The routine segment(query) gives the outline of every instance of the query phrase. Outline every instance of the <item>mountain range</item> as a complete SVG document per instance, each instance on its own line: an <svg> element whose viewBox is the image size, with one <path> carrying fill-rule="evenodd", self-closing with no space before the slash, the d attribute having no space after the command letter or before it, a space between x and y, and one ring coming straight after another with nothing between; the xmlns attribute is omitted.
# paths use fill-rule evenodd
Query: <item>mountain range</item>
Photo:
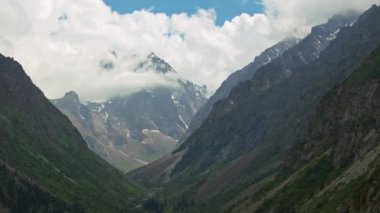
<svg viewBox="0 0 380 213"><path fill-rule="evenodd" d="M115 96L105 101L81 101L78 94L69 91L62 99L48 100L25 73L21 65L11 58L0 55L0 212L7 212L380 212L380 202L380 6L374 5L362 14L348 12L334 16L327 23L314 27L304 39L288 38L267 49L250 64L230 76L210 99L206 100L206 88L180 78L171 66L155 54L151 54L132 71L138 73L153 72L165 78L171 78L174 86L147 88L131 94ZM103 60L98 65L111 72L115 66L112 61ZM122 172L142 165L143 166L127 173Z"/></svg>
<svg viewBox="0 0 380 213"><path fill-rule="evenodd" d="M372 160L377 158L378 152L371 152L376 143L363 142L371 139L367 132L355 134L347 131L335 137L335 141L330 138L328 145L321 142L322 136L319 132L311 136L306 134L314 129L312 119L324 117L318 110L324 100L335 100L326 97L337 87L343 87L346 79L356 79L363 67L363 63L371 58L371 54L380 44L380 7L374 6L360 16L351 12L335 16L325 24L313 28L310 34L283 53L277 58L253 71L252 77L234 87L226 98L215 102L209 114L202 124L189 135L174 152L151 164L131 172L127 175L136 182L149 187L163 186L163 190L157 196L159 200L171 203L168 208L174 211L181 207L181 211L200 212L293 212L305 211L309 212L323 204L324 200L318 200L325 186L332 184L341 184L342 175L351 175L355 168L348 167L361 163L361 156L371 155L371 163L360 165L360 173L343 183L353 183L364 174L374 178L371 168L378 168ZM352 119L360 125L366 125L366 120L359 119L356 114L351 116L342 109L334 107L346 106L344 102L339 104L329 104L329 109L336 113L336 120ZM348 124L326 127L317 121L319 130L329 137L340 132L338 128L349 128L355 132L361 132L359 125L352 126ZM325 206L331 213L341 208L355 212L361 208L373 208L366 205L350 206L337 194L334 206ZM349 108L351 101L358 103L350 94L342 96ZM360 112L360 104L351 109L352 113ZM346 163L341 166L336 166L337 159ZM302 147L301 143L310 153L294 147ZM374 70L379 68L373 61ZM352 191L346 196L355 196ZM326 187L325 191L333 189ZM314 198L319 201L314 204ZM372 134L376 135L376 130Z"/></svg>
<svg viewBox="0 0 380 213"><path fill-rule="evenodd" d="M134 71L138 73L154 72L159 75L174 75L175 86L159 86L152 88L146 88L128 95L122 95L113 97L105 101L87 101L81 103L78 95L74 92L68 92L63 98L52 100L52 103L66 115L83 136L90 148L92 150L117 168L125 172L146 164L159 158L175 149L178 141L186 132L192 118L200 107L206 102L207 89L177 76L177 72L166 62L151 52L143 62L139 63L137 67Z"/></svg>

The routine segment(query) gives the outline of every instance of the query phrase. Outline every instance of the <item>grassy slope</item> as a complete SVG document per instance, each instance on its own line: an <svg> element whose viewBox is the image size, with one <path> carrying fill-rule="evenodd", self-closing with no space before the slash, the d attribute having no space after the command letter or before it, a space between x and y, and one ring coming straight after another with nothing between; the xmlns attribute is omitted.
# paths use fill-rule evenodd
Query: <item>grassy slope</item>
<svg viewBox="0 0 380 213"><path fill-rule="evenodd" d="M23 73L21 66L9 59L2 58L0 69L1 78L11 79L2 85L3 93L0 92L2 103L0 101L0 159L12 168L33 180L36 184L68 203L73 203L94 212L112 212L134 208L138 200L143 196L142 192L123 177L123 175L89 150L80 135L65 116L52 106L39 90L31 83L29 78Z"/></svg>
<svg viewBox="0 0 380 213"><path fill-rule="evenodd" d="M7 166L0 163L0 212L68 212L84 212L84 209L77 206L66 203L49 193L45 191L32 182L27 178L22 176L16 172L11 170Z"/></svg>

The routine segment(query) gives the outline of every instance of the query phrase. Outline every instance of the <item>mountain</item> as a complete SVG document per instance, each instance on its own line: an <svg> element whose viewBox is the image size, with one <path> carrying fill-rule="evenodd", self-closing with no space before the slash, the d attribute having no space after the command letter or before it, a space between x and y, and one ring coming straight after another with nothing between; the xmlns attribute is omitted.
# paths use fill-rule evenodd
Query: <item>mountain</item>
<svg viewBox="0 0 380 213"><path fill-rule="evenodd" d="M132 172L127 176L147 186L165 182L164 187L161 196L173 203L172 209L179 205L190 211L205 212L253 212L249 209L255 209L264 204L263 197L271 197L289 182L278 182L293 176L292 174L279 172L294 146L305 133L314 113L323 97L332 89L341 83L359 67L364 58L380 45L380 7L374 6L358 18L352 13L336 16L329 20L327 24L314 27L310 35L269 63L259 68L250 80L241 83L233 89L228 97L216 103L207 119L171 154L147 166ZM288 199L299 191L293 191L287 195ZM321 36L327 43L319 43ZM287 199L279 202L286 203Z"/></svg>
<svg viewBox="0 0 380 213"><path fill-rule="evenodd" d="M122 174L88 149L86 144L79 133L72 125L68 119L46 99L41 91L36 87L25 73L21 65L12 59L0 55L0 165L0 180L1 184L0 203L0 211L21 212L29 211L36 212L54 211L58 212L73 211L108 212L121 211L135 208L143 194L139 189L126 180Z"/></svg>
<svg viewBox="0 0 380 213"><path fill-rule="evenodd" d="M189 135L197 128L201 125L203 121L207 118L211 111L214 104L222 99L227 98L231 90L241 82L248 80L252 78L257 69L264 65L269 63L283 54L287 50L298 43L299 39L293 37L289 37L262 52L259 56L255 57L254 61L242 69L235 72L230 75L221 85L216 91L199 110L195 115L191 122L187 135ZM329 40L322 40L325 42L329 42Z"/></svg>
<svg viewBox="0 0 380 213"><path fill-rule="evenodd" d="M135 70L135 72L146 72L152 70L156 72L157 73L165 74L170 73L177 73L173 67L165 61L152 52L147 57L143 62L139 63L138 67Z"/></svg>
<svg viewBox="0 0 380 213"><path fill-rule="evenodd" d="M291 36L269 48L255 58L253 62L248 65L241 70L235 72L228 77L217 90L215 93L198 112L194 117L189 128L188 135L192 133L195 129L199 127L208 116L212 110L214 104L222 99L227 98L233 88L241 82L251 79L255 73L260 67L269 63L273 60L279 57L290 48L297 44L300 40ZM353 12L348 12L344 15L339 15L334 17L326 24L314 27L309 35L299 44L297 49L294 49L291 55L297 60L293 63L302 64L306 64L318 58L320 53L327 47L332 40L334 40L341 27L352 24L357 17L357 14ZM293 59L289 58L287 59L291 60Z"/></svg>
<svg viewBox="0 0 380 213"><path fill-rule="evenodd" d="M307 130L299 143L292 149L292 153L298 153L286 159L284 168L281 172L283 177L292 174L288 179L278 178L278 182L287 182L276 190L282 190L273 196L268 196L261 208L255 209L259 212L277 212L281 211L312 212L377 212L380 208L380 201L378 181L380 181L380 140L379 136L380 128L379 124L380 106L380 46L365 59L361 66L346 80L340 85L328 93L321 101L311 121Z"/></svg>
<svg viewBox="0 0 380 213"><path fill-rule="evenodd" d="M192 118L197 111L206 101L206 88L197 85L189 81L176 77L175 82L175 86L165 87L163 86L141 90L132 94L125 96L117 96L103 102L88 101L84 103L80 103L78 95L74 92L70 92L60 99L52 100L52 103L66 115L72 122L75 127L80 131L90 148L110 163L123 171L127 171L146 164L159 158L175 149L178 141L186 131ZM144 61L140 63L136 72L145 72L154 71L158 74L163 75L169 74L176 75L176 71L169 64L152 53Z"/></svg>
<svg viewBox="0 0 380 213"><path fill-rule="evenodd" d="M286 43L281 42L273 47L264 52L260 57L256 58L254 62L247 66L241 71L235 73L224 82L213 97L211 97L205 106L201 108L192 122L191 126L196 127L196 123L202 120L202 116L207 115L207 111L210 110L210 105L213 101L216 101L214 107L221 105L220 109L229 109L228 104L223 105L224 103L228 103L229 99L217 101L218 99L223 97L227 94L229 82L233 82L237 77L232 76L238 76L242 80L246 77L252 76L253 80L258 69L263 71L259 71L264 74L264 76L271 72L278 72L278 75L273 74L273 76L286 76L289 71L296 68L301 69L299 68L317 59L320 54L337 35L341 27L352 24L356 19L358 14L349 13L346 15L338 15L331 19L327 23L313 28L310 34L300 41L293 47L286 51L286 47L289 47L294 42ZM283 55L280 58L271 60L270 63L265 66L267 68L261 67L268 62L272 52L278 52L275 50L284 51ZM262 84L268 85L270 81L265 79L257 83L257 85ZM241 82L239 86L248 84L248 82ZM281 55L280 51L278 55L273 55L273 57ZM184 143L187 143L192 140L188 140ZM214 113L217 110L213 110ZM241 127L239 125L235 127ZM190 134L192 129L190 128Z"/></svg>

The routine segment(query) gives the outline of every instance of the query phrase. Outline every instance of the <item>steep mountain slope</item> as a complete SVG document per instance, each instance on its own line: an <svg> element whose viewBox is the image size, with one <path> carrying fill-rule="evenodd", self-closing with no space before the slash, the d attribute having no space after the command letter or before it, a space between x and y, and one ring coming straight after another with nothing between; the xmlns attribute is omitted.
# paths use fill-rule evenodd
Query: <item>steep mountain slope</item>
<svg viewBox="0 0 380 213"><path fill-rule="evenodd" d="M192 120L187 133L189 135L197 128L201 125L203 121L207 118L212 109L213 105L218 101L224 98L228 97L231 90L241 82L245 81L251 78L257 70L259 68L264 65L269 63L283 54L287 50L295 45L299 42L299 39L293 37L289 37L282 41L267 49L254 59L254 61L242 69L235 72L230 75L221 85L217 90L198 111Z"/></svg>
<svg viewBox="0 0 380 213"><path fill-rule="evenodd" d="M298 43L300 39L292 38L288 38L271 47L264 51L264 52L254 59L254 61L242 69L230 75L222 84L215 93L199 111L194 117L189 129L189 134L191 134L194 130L200 126L210 113L214 104L220 100L227 98L233 88L242 82L251 79L259 68L269 63L280 56L286 51ZM288 61L284 61L283 63L294 63L295 66L299 66L299 64L307 64L319 57L320 52L326 48L332 40L334 40L341 27L351 24L355 21L358 15L352 12L348 12L347 14L335 16L326 24L314 27L309 35L304 39L301 42L298 46L291 51L293 52L287 54L292 56L292 58L288 57Z"/></svg>
<svg viewBox="0 0 380 213"><path fill-rule="evenodd" d="M4 213L15 212L84 212L84 209L79 206L74 205L63 201L58 198L47 192L37 185L32 183L26 178L8 168L5 164L0 163L0 212Z"/></svg>
<svg viewBox="0 0 380 213"><path fill-rule="evenodd" d="M326 24L314 27L309 35L292 48L285 52L282 56L277 59L273 59L270 63L260 68L260 66L267 62L269 57L266 51L258 58L244 69L232 75L244 79L242 78L252 76L256 77L257 68L265 77L266 73L276 72L278 73L273 75L278 77L290 75L289 71L295 69L301 69L301 67L317 59L318 59L320 52L325 49L328 45L336 36L339 31L340 27L351 24L357 19L357 14L349 13L346 15L337 16L332 19ZM233 82L236 77L231 77L232 80L227 80L218 91L197 114L198 118L194 117L192 124L195 128L197 121L195 120L201 121L202 114L210 110L210 104L214 101L228 94L228 86L223 86ZM217 102L214 107L220 106L219 109L224 110L229 110L229 99L228 99ZM264 84L269 87L270 82L261 78L259 83ZM188 139L182 146L182 150L191 141L197 141ZM218 129L219 133L228 133L228 131ZM236 128L241 128L240 122L236 120L237 123ZM243 87L242 95L250 90L248 88L245 92ZM270 54L273 50L271 47L268 51ZM216 122L218 126L226 122L221 123ZM250 84L247 82L241 84L243 85ZM211 112L216 113L217 108ZM220 134L221 138L225 136L224 134ZM234 97L233 98L241 96L239 94ZM210 157L214 155L211 155L204 153ZM197 131L192 135L197 135ZM215 131L214 135L219 135ZM276 51L279 48L274 47ZM264 60L260 60L263 56ZM239 111L237 114L241 114Z"/></svg>
<svg viewBox="0 0 380 213"><path fill-rule="evenodd" d="M12 59L0 55L0 159L8 168L1 171L1 177L11 177L9 170L17 172L13 179L20 183L15 183L15 188L24 185L26 190L33 190L37 193L43 193L37 199L46 199L46 193L61 201L59 202L80 207L93 212L109 212L134 208L138 199L142 197L142 192L128 181L115 169L90 151L78 131L73 127L68 119L46 99L41 91L35 86L19 64ZM7 205L7 197L12 196L11 192L1 199L2 206L13 208ZM28 194L19 190L20 199ZM15 199L20 205L29 202ZM49 202L41 205L49 209ZM14 184L9 180L10 187ZM21 175L23 180L17 174Z"/></svg>
<svg viewBox="0 0 380 213"><path fill-rule="evenodd" d="M285 210L289 212L376 212L380 210L380 188L378 184L380 167L380 142L379 138L380 126L379 120L380 110L380 49L378 47L349 78L323 98L301 142L291 152L298 153L287 160L282 175L295 174L282 190L274 196L269 198L259 210L263 212L272 211L277 212ZM298 193L293 193L295 189Z"/></svg>
<svg viewBox="0 0 380 213"><path fill-rule="evenodd" d="M172 154L176 157L175 164L168 164L175 170L162 169L167 173L159 173L160 177L152 180L168 180L163 178L171 177L164 190L165 197L183 196L197 205L193 208L200 208L204 211L228 211L247 198L254 202L265 192L275 178L283 160L292 146L299 140L320 100L327 92L346 78L374 48L380 44L380 8L374 6L360 17L356 22L340 29L335 29L335 37L322 52L316 54L303 47L310 46L307 41L313 37L313 33L326 30L326 25L313 28L311 35L270 63L258 69L251 80L240 84L234 88L228 98L216 103L207 120ZM150 174L147 166L148 171L143 168L131 173L130 177L142 182L149 182L145 175ZM338 16L329 21L330 23L337 19L344 19L345 16ZM157 161L163 166L166 161Z"/></svg>
<svg viewBox="0 0 380 213"><path fill-rule="evenodd" d="M186 161L195 158L201 160L205 157L197 170L204 170L210 165L220 160L230 160L262 144L276 143L282 147L278 150L282 150L291 144L296 138L311 112L322 95L347 75L373 47L379 40L376 26L369 29L367 22L377 23L376 17L370 17L374 20L367 20L369 15L365 14L351 27L343 27L337 38L333 40L320 57L309 52L310 48L302 49L310 37L306 38L288 51L284 55L258 70L251 81L242 83L232 91L230 97L216 104L213 111L200 129L193 134L178 150L188 149L182 161L176 166L176 172L180 172ZM207 150L215 153L200 153L196 150L203 146ZM326 28L321 26L312 29L316 31ZM302 52L299 48L304 51L303 57L298 57ZM203 157L190 155L204 155ZM362 38L365 34L366 40ZM229 134L219 134L224 132ZM330 22L334 22L333 18Z"/></svg>
<svg viewBox="0 0 380 213"><path fill-rule="evenodd" d="M113 165L122 170L127 171L146 164L161 157L175 149L177 142L186 131L191 120L195 113L206 102L206 88L197 85L177 77L174 82L177 85L168 87L163 86L142 90L126 96L117 96L103 102L96 102L90 101L80 104L78 95L72 92L67 93L64 98L52 100L52 103L64 113L72 122L76 128L80 131L90 148ZM165 76L168 74L176 76L176 71L167 63L152 53L143 62L139 64L135 72L141 73L153 71L159 75Z"/></svg>

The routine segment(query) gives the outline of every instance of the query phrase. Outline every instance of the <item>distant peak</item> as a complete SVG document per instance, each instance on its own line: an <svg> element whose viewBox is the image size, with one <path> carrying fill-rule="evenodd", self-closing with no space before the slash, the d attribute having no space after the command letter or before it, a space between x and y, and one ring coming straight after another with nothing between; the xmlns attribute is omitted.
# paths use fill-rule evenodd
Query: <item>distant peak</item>
<svg viewBox="0 0 380 213"><path fill-rule="evenodd" d="M329 22L327 23L336 22L350 22L354 21L358 18L360 14L354 11L350 10L351 11L347 11L340 14L335 15L327 21Z"/></svg>
<svg viewBox="0 0 380 213"><path fill-rule="evenodd" d="M146 72L152 70L159 74L176 73L175 69L168 63L164 60L162 59L153 52L151 52L147 57L145 61L140 63L138 67L138 68L135 69L136 72Z"/></svg>
<svg viewBox="0 0 380 213"><path fill-rule="evenodd" d="M70 91L66 93L65 94L63 98L63 99L70 100L75 102L79 102L79 97L77 93L73 91Z"/></svg>
<svg viewBox="0 0 380 213"><path fill-rule="evenodd" d="M359 15L357 12L353 11L347 11L340 14L336 15L335 15L327 21L327 23L316 26L312 28L312 33L318 33L330 31L335 31L340 28L346 26L350 25L356 21L359 16Z"/></svg>
<svg viewBox="0 0 380 213"><path fill-rule="evenodd" d="M154 52L151 52L148 56L147 58L157 58L155 57L159 58L158 57Z"/></svg>

